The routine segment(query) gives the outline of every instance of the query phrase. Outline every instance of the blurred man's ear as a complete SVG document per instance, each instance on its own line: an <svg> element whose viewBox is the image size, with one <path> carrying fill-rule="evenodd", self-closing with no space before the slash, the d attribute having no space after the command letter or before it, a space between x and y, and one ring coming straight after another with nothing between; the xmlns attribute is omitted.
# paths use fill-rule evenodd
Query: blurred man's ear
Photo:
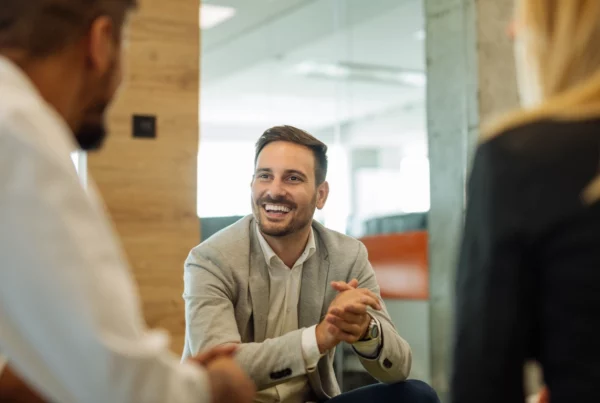
<svg viewBox="0 0 600 403"><path fill-rule="evenodd" d="M97 72L97 76L103 76L111 69L116 56L115 53L119 51L117 42L114 38L119 34L115 31L116 27L110 18L106 16L101 16L93 21L89 30L88 39L88 60L93 71Z"/></svg>
<svg viewBox="0 0 600 403"><path fill-rule="evenodd" d="M317 199L316 206L320 211L324 207L328 197L329 193L329 185L327 181L325 181L317 187Z"/></svg>

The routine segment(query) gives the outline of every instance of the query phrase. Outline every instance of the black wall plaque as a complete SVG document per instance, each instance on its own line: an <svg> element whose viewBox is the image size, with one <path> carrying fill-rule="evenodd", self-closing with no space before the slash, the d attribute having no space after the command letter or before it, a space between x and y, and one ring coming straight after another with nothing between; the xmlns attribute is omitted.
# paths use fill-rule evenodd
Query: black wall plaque
<svg viewBox="0 0 600 403"><path fill-rule="evenodd" d="M156 116L152 115L133 115L133 138L156 138Z"/></svg>

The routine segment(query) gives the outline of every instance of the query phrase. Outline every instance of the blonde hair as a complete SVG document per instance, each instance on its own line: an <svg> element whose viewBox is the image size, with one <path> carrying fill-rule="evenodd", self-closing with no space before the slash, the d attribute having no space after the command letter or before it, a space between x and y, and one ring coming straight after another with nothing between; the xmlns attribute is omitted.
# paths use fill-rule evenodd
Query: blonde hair
<svg viewBox="0 0 600 403"><path fill-rule="evenodd" d="M525 30L516 35L525 35L524 39L525 52L533 67L542 100L538 106L518 111L493 122L482 130L482 142L508 129L542 119L569 120L582 120L600 116L600 0L518 0L516 9L517 29ZM600 176L584 190L582 196L586 202L591 203L600 199Z"/></svg>

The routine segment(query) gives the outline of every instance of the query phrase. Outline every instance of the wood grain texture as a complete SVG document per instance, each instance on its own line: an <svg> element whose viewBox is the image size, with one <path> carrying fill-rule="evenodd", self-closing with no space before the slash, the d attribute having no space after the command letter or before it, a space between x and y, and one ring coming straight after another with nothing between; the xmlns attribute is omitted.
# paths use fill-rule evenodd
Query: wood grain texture
<svg viewBox="0 0 600 403"><path fill-rule="evenodd" d="M138 283L146 319L150 327L167 329L172 337L172 350L181 353L184 338L183 273L183 263L190 249L199 242L199 226L196 214L197 158L199 135L198 111L199 107L199 0L140 0L140 7L131 20L126 68L126 82L110 112L109 123L110 136L102 151L88 156L88 171L96 183L115 225ZM131 132L132 114L148 114L157 116L157 139L134 139Z"/></svg>

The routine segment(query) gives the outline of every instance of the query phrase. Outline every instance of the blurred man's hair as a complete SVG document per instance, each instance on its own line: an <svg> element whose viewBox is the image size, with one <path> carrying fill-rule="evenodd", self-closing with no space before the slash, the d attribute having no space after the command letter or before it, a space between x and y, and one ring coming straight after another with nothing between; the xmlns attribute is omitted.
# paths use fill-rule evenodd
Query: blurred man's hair
<svg viewBox="0 0 600 403"><path fill-rule="evenodd" d="M117 40L128 10L136 6L136 0L0 0L0 52L4 50L22 50L32 57L44 57L60 50L84 37L93 21L100 16L107 16L111 18L115 26L115 33Z"/></svg>
<svg viewBox="0 0 600 403"><path fill-rule="evenodd" d="M273 127L264 132L256 144L255 165L257 161L260 153L270 142L283 141L298 144L308 148L313 152L315 159L315 174L316 184L319 185L325 181L328 167L327 146L322 142L303 130L290 126L281 126Z"/></svg>

